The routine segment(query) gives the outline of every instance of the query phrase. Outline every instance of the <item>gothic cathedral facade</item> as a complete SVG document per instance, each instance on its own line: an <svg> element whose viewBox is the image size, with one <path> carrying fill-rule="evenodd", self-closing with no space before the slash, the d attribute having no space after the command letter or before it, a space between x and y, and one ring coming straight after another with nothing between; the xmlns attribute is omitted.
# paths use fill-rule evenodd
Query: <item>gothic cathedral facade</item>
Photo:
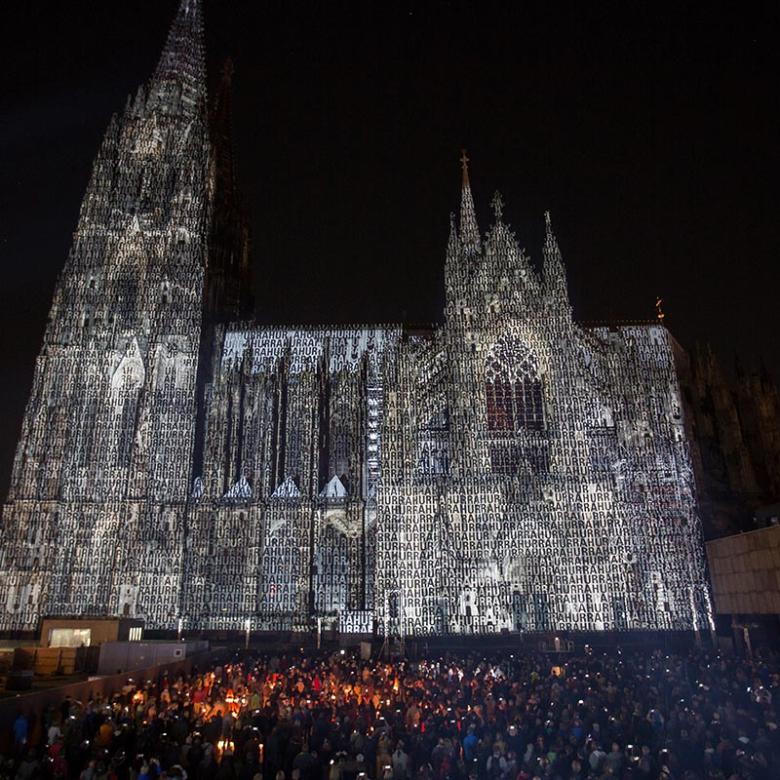
<svg viewBox="0 0 780 780"><path fill-rule="evenodd" d="M346 327L260 327L252 324L247 231L235 189L229 134L229 71L213 102L207 101L201 1L183 0L152 80L112 119L95 162L67 262L57 285L17 449L0 542L0 631L34 631L43 616L134 616L157 630L309 630L315 617L338 624L342 631L428 634L579 630L696 630L713 625L688 435L670 333L659 323L584 328L573 320L562 259L548 214L541 272L537 272L503 220L503 202L494 198L495 224L483 235L478 228L465 158L459 220L452 219L445 269L446 299L443 324L423 330L387 324Z"/></svg>

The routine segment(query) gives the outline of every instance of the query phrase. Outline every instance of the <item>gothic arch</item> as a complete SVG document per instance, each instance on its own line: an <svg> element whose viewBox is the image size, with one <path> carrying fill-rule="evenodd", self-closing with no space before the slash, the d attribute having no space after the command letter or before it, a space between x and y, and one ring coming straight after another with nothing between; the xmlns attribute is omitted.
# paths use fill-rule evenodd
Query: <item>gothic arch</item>
<svg viewBox="0 0 780 780"><path fill-rule="evenodd" d="M537 358L530 348L517 338L509 336L495 343L488 352L485 363L485 380L487 427L489 431L510 433L522 429L540 432L544 427L543 386Z"/></svg>

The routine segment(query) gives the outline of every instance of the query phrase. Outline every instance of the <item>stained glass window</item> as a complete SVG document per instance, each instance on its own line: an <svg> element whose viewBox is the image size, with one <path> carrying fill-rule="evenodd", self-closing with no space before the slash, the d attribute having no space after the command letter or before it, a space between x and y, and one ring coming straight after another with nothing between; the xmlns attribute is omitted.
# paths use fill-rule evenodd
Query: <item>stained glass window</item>
<svg viewBox="0 0 780 780"><path fill-rule="evenodd" d="M486 359L485 378L487 414L487 426L489 431L500 432L511 432L521 429L540 431L544 426L543 389L538 367L538 361L529 348L516 339L506 339L492 346Z"/></svg>

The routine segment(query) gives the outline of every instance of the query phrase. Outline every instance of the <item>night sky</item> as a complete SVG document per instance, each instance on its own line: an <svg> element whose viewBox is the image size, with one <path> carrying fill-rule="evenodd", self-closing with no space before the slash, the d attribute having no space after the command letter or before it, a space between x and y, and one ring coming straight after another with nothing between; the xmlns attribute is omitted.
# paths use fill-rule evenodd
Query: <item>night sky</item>
<svg viewBox="0 0 780 780"><path fill-rule="evenodd" d="M780 3L737 4L726 14L719 3L667 10L660 4L577 3L570 6L441 2L334 3L206 0L210 72L215 79L226 55L236 60L234 119L240 185L251 215L258 320L264 323L429 322L440 318L449 212L459 207L460 147L467 147L480 227L488 228L492 193L498 188L507 204L504 216L536 262L540 258L544 210L550 208L565 260L575 314L581 320L652 318L656 294L664 297L669 327L685 347L708 340L730 368L736 351L750 368L763 357L773 374L779 369L778 304L780 141ZM153 70L178 0L3 3L0 20L3 36L0 105L0 250L4 270L0 290L0 494L5 495L13 452L57 274L64 263L92 161L111 115Z"/></svg>

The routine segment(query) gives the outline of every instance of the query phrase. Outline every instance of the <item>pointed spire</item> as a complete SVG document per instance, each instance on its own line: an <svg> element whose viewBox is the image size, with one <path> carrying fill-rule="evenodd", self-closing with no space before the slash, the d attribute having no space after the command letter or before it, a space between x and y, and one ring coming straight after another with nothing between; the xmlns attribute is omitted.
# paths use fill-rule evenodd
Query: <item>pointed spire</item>
<svg viewBox="0 0 780 780"><path fill-rule="evenodd" d="M168 37L149 87L150 98L155 108L159 107L166 113L179 113L186 116L196 115L205 108L206 90L206 70L202 0L182 0L169 32Z"/></svg>
<svg viewBox="0 0 780 780"><path fill-rule="evenodd" d="M232 103L234 65L232 59L228 57L223 66L221 80L214 100L211 126L213 131L213 136L217 174L220 180L220 193L226 195L233 195L235 188L235 173L234 169Z"/></svg>
<svg viewBox="0 0 780 780"><path fill-rule="evenodd" d="M479 230L476 219L474 203L470 186L468 165L469 159L463 149L460 160L462 167L462 187L460 217L460 240L468 254L478 253L482 250Z"/></svg>
<svg viewBox="0 0 780 780"><path fill-rule="evenodd" d="M491 202L491 206L494 212L495 220L496 224L502 223L503 210L505 203L499 191L496 191Z"/></svg>
<svg viewBox="0 0 780 780"><path fill-rule="evenodd" d="M548 258L553 259L557 256L560 260L560 251L557 240L552 228L551 217L550 211L548 210L544 211L545 226L545 235L544 248L545 264Z"/></svg>
<svg viewBox="0 0 780 780"><path fill-rule="evenodd" d="M546 210L544 214L545 222L545 241L544 248L546 252L557 254L557 255L560 260L560 251L557 240L552 227L550 210Z"/></svg>
<svg viewBox="0 0 780 780"><path fill-rule="evenodd" d="M551 291L556 291L567 296L566 279L562 257L556 236L553 232L550 213L548 209L545 213L545 239L543 249L543 273L545 286Z"/></svg>

